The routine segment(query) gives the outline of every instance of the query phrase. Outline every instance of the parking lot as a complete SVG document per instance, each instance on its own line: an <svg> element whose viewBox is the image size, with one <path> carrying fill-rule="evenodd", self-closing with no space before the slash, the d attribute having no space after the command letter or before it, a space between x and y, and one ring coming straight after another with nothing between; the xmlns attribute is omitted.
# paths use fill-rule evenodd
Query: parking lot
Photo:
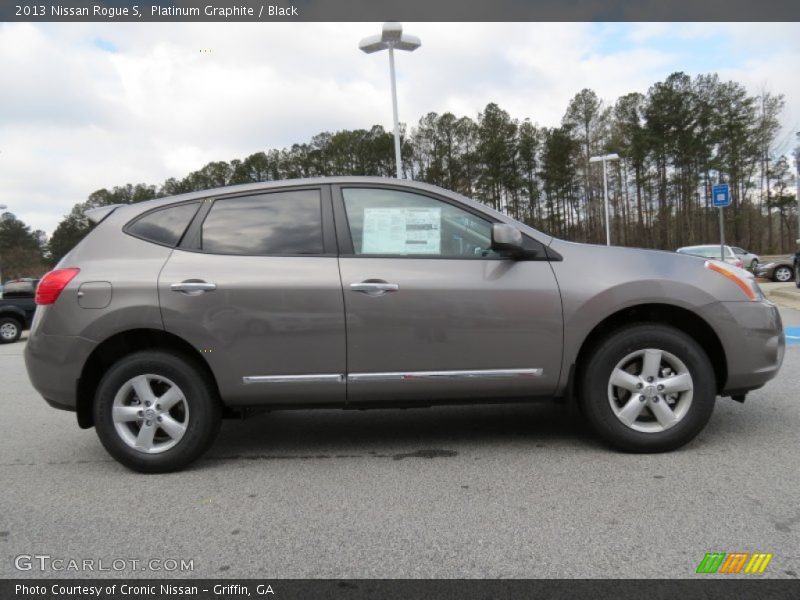
<svg viewBox="0 0 800 600"><path fill-rule="evenodd" d="M93 430L78 430L73 414L50 409L29 385L22 358L25 341L0 347L0 555L0 577L122 575L130 576L269 577L668 577L692 577L705 552L774 552L765 577L797 577L800 572L800 436L800 345L789 345L780 377L749 396L745 405L720 399L710 424L693 443L673 454L627 455L605 449L582 425L574 409L550 404L369 411L288 411L261 415L246 421L225 421L217 442L206 457L185 472L156 476L131 473L104 452ZM166 573L128 569L115 573L17 571L14 558L23 554L75 559L193 560L193 571ZM783 308L785 326L800 326L800 311Z"/></svg>

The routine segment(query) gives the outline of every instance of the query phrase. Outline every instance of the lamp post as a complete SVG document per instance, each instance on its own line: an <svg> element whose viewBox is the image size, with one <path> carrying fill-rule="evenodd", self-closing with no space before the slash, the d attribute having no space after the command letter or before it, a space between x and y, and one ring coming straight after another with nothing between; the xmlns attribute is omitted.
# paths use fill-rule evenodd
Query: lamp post
<svg viewBox="0 0 800 600"><path fill-rule="evenodd" d="M422 44L418 37L402 33L402 24L394 22L383 23L382 33L364 38L359 44L359 49L368 54L388 49L393 111L394 139L396 166L396 175L398 179L402 179L402 167L396 83L394 56L394 50L414 51Z"/></svg>
<svg viewBox="0 0 800 600"><path fill-rule="evenodd" d="M610 225L609 208L607 182L607 161L619 160L619 154L613 153L604 155L591 157L589 163L602 162L603 166L604 199L605 213L606 242L607 246L610 246Z"/></svg>
<svg viewBox="0 0 800 600"><path fill-rule="evenodd" d="M0 257L0 285L2 285L2 263L1 261L2 257ZM0 211L3 211L7 209L7 205L1 204L0 205Z"/></svg>

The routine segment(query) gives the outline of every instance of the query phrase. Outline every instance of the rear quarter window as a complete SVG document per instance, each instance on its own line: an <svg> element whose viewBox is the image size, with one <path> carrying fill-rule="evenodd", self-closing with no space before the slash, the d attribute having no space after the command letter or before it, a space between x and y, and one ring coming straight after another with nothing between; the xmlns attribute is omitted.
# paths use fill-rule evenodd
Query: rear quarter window
<svg viewBox="0 0 800 600"><path fill-rule="evenodd" d="M200 206L199 202L186 204L174 205L150 212L135 220L126 227L126 232L136 237L159 244L174 247L179 241Z"/></svg>

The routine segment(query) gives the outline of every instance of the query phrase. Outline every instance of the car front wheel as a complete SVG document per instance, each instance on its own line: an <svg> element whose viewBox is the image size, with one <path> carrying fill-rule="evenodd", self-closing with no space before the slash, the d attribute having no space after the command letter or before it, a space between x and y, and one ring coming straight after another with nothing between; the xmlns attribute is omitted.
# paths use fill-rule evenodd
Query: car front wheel
<svg viewBox="0 0 800 600"><path fill-rule="evenodd" d="M180 470L195 460L211 445L219 430L221 418L221 407L207 374L190 359L161 351L147 351L127 355L113 365L100 382L95 397L94 418L98 436L104 447L116 460L133 470L152 473Z"/></svg>
<svg viewBox="0 0 800 600"><path fill-rule="evenodd" d="M715 372L707 356L697 342L680 330L661 324L640 323L628 326L613 332L595 346L581 372L580 399L583 411L595 431L609 444L625 451L636 452L662 452L677 449L692 440L704 427L712 414L716 396Z"/></svg>
<svg viewBox="0 0 800 600"><path fill-rule="evenodd" d="M793 276L793 273L791 268L787 266L783 266L777 268L774 272L773 276L776 282L787 282L791 280Z"/></svg>

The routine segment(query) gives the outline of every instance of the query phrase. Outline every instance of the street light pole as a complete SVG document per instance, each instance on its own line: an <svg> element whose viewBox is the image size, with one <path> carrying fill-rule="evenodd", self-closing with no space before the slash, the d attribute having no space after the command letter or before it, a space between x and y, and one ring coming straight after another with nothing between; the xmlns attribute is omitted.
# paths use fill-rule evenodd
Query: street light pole
<svg viewBox="0 0 800 600"><path fill-rule="evenodd" d="M394 48L390 45L388 49L390 68L391 90L392 96L393 118L394 144L396 168L396 177L400 180L402 173L402 163L399 125L398 106L396 86L396 81L394 55Z"/></svg>
<svg viewBox="0 0 800 600"><path fill-rule="evenodd" d="M383 25L381 35L373 35L361 40L358 47L364 52L369 54L383 50L388 50L389 58L390 73L393 113L394 144L395 150L396 174L397 179L402 179L402 164L396 83L394 50L415 51L421 44L420 38L402 33L402 24L393 22L388 22Z"/></svg>
<svg viewBox="0 0 800 600"><path fill-rule="evenodd" d="M607 161L619 160L619 155L615 153L605 155L592 157L591 157L589 163L602 162L603 168L604 201L605 213L606 243L607 247L611 245L610 228L610 219L607 184Z"/></svg>
<svg viewBox="0 0 800 600"><path fill-rule="evenodd" d="M605 214L606 236L606 245L610 247L610 231L609 208L608 198L607 179L607 162L604 157L603 162L603 173L604 195Z"/></svg>
<svg viewBox="0 0 800 600"><path fill-rule="evenodd" d="M2 257L0 257L0 285L2 285ZM1 204L0 205L0 211L3 211L7 209L7 205Z"/></svg>

